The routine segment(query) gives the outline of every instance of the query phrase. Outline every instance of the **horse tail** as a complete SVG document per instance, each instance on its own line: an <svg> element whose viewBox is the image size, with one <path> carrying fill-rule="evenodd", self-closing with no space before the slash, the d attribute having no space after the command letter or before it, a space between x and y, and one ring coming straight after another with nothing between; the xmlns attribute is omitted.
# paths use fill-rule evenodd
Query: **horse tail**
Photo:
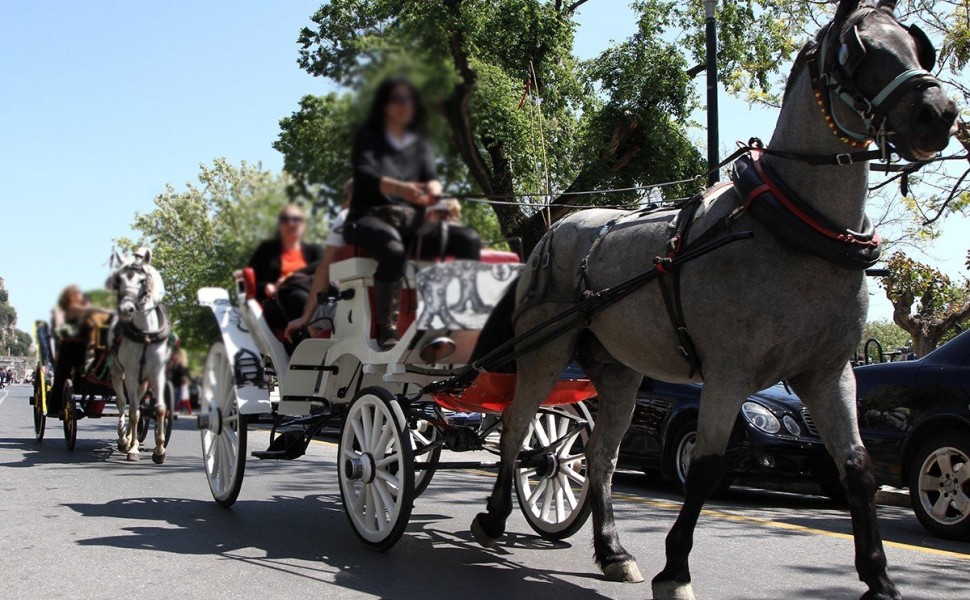
<svg viewBox="0 0 970 600"><path fill-rule="evenodd" d="M476 361L490 353L504 343L512 339L515 335L512 318L516 305L515 301L517 284L520 279L517 275L509 284L501 299L493 308L479 336L471 358L472 363ZM515 372L515 360L495 370L499 372Z"/></svg>

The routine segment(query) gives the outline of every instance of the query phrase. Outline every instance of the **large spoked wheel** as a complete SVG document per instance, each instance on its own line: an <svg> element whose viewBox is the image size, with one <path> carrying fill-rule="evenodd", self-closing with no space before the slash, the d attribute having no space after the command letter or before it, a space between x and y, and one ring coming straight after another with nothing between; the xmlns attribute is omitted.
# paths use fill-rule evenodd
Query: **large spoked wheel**
<svg viewBox="0 0 970 600"><path fill-rule="evenodd" d="M415 480L414 485L416 497L421 495L430 484L436 470L436 466L439 462L442 449L440 445L428 450L438 439L439 435L437 430L429 421L420 420L409 427L415 466ZM416 468L420 466L424 468Z"/></svg>
<svg viewBox="0 0 970 600"><path fill-rule="evenodd" d="M922 446L914 458L910 472L910 494L914 512L923 526L934 535L947 539L970 540L970 445L963 431L950 431L935 435Z"/></svg>
<svg viewBox="0 0 970 600"><path fill-rule="evenodd" d="M399 540L408 524L415 496L415 474L411 435L408 430L402 409L392 394L383 388L372 387L361 390L349 408L341 433L338 457L341 498L348 518L357 537L367 546L378 551L387 551Z"/></svg>
<svg viewBox="0 0 970 600"><path fill-rule="evenodd" d="M563 540L573 535L584 525L590 514L589 485L585 452L593 422L585 405L581 404L542 408L533 419L523 450L527 452L539 452L540 467L532 465L515 468L515 484L519 505L526 519L533 530L546 540Z"/></svg>
<svg viewBox="0 0 970 600"><path fill-rule="evenodd" d="M244 475L247 443L247 424L245 416L239 413L233 373L225 346L220 342L212 346L207 357L201 393L200 420L208 425L201 433L204 465L211 493L217 504L227 508L236 502L240 491Z"/></svg>
<svg viewBox="0 0 970 600"><path fill-rule="evenodd" d="M72 380L66 380L64 387L62 401L63 408L62 416L64 436L67 449L72 452L76 446L77 434L77 415Z"/></svg>
<svg viewBox="0 0 970 600"><path fill-rule="evenodd" d="M33 418L35 437L36 441L42 441L44 437L46 425L46 415L44 412L43 391L41 387L42 385L39 379L35 379L34 384L33 413Z"/></svg>

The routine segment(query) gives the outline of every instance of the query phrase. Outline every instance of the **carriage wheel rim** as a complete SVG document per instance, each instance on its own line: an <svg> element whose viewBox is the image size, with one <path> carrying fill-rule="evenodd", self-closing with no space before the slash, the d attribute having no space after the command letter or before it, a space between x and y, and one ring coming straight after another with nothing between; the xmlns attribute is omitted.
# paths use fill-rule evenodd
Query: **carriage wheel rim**
<svg viewBox="0 0 970 600"><path fill-rule="evenodd" d="M925 514L939 524L949 526L960 524L970 516L970 456L957 448L945 446L936 450L925 459L920 469L918 483L918 497Z"/></svg>
<svg viewBox="0 0 970 600"><path fill-rule="evenodd" d="M405 502L410 502L403 489L405 484L403 480L407 466L404 454L398 449L402 439L401 431L396 422L396 418L388 405L375 395L365 394L353 402L346 418L339 447L341 463L356 462L367 464L373 471L366 477L352 479L342 475L340 483L347 512L355 529L362 538L372 543L380 543L391 535L403 511Z"/></svg>
<svg viewBox="0 0 970 600"><path fill-rule="evenodd" d="M551 471L540 475L536 469L522 468L516 470L516 482L527 518L540 525L542 529L553 533L567 529L581 513L586 501L589 484L587 475L585 453L577 449L580 442L585 446L588 440L588 431L584 428L573 433L558 449L550 451L555 467ZM567 434L574 421L566 416L553 411L542 411L534 417L527 437L525 451L546 446Z"/></svg>
<svg viewBox="0 0 970 600"><path fill-rule="evenodd" d="M206 430L202 431L203 459L209 483L214 496L218 499L223 499L232 492L238 468L239 440L238 436L239 416L235 401L233 377L225 349L220 349L212 352L207 363L200 412L205 413L215 413L221 421L218 431Z"/></svg>

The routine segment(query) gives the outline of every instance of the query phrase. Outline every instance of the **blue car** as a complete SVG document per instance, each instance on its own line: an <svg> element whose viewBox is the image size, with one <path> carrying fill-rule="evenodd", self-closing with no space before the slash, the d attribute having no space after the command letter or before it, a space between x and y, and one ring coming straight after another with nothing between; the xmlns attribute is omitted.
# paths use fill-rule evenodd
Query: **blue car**
<svg viewBox="0 0 970 600"><path fill-rule="evenodd" d="M875 467L877 483L909 488L914 511L923 526L935 535L949 539L970 540L970 332L964 332L919 360L868 365L855 368L857 383L860 430Z"/></svg>

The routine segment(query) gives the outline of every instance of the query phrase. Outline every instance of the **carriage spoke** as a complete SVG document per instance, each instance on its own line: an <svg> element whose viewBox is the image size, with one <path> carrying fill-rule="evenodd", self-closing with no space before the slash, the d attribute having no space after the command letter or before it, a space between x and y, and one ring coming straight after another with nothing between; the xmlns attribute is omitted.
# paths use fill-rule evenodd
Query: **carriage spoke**
<svg viewBox="0 0 970 600"><path fill-rule="evenodd" d="M558 478L553 482L556 489L555 499L556 517L556 522L560 523L565 520L564 493L561 481Z"/></svg>
<svg viewBox="0 0 970 600"><path fill-rule="evenodd" d="M537 508L537 500L539 496L543 493L548 486L548 479L541 479L540 481L532 491L529 497L528 502L533 508Z"/></svg>
<svg viewBox="0 0 970 600"><path fill-rule="evenodd" d="M375 517L376 513L375 508L375 502L373 490L371 485L364 485L364 491L366 495L365 506L365 519L364 521L367 527L373 526L375 522Z"/></svg>
<svg viewBox="0 0 970 600"><path fill-rule="evenodd" d="M354 514L360 514L363 510L366 500L366 495L364 489L358 489L355 485L354 489L354 493L356 494L354 501Z"/></svg>
<svg viewBox="0 0 970 600"><path fill-rule="evenodd" d="M396 502L392 497L385 483L380 480L375 480L374 486L382 502L387 513L388 518L392 518ZM387 521L383 517L381 521Z"/></svg>
<svg viewBox="0 0 970 600"><path fill-rule="evenodd" d="M393 433L391 427L384 427L381 433L377 443L371 450L373 454L381 454L388 450L389 444Z"/></svg>
<svg viewBox="0 0 970 600"><path fill-rule="evenodd" d="M558 477L560 487L564 492L567 503L568 502L570 510L574 510L578 504L577 500L568 479L564 474L560 474Z"/></svg>
<svg viewBox="0 0 970 600"><path fill-rule="evenodd" d="M584 485L585 477L573 469L568 467L563 469L563 473L571 480L580 486Z"/></svg>
<svg viewBox="0 0 970 600"><path fill-rule="evenodd" d="M400 489L400 479L384 470L376 470L376 476L380 479L385 481L396 488Z"/></svg>
<svg viewBox="0 0 970 600"><path fill-rule="evenodd" d="M366 448L369 452L373 448L372 444L372 440L370 436L373 424L373 415L367 407L366 409L360 411L359 421L361 430L361 435L360 440L362 448Z"/></svg>
<svg viewBox="0 0 970 600"><path fill-rule="evenodd" d="M371 447L372 452L380 452L386 444L388 436L383 435L388 428L384 428L385 420L385 416L382 410L375 410L373 414L373 421L371 426L370 439L373 445ZM377 440L376 444L373 440Z"/></svg>
<svg viewBox="0 0 970 600"><path fill-rule="evenodd" d="M549 521L550 514L552 507L554 492L554 484L549 480L543 480L547 483L543 497L540 518L544 521Z"/></svg>
<svg viewBox="0 0 970 600"><path fill-rule="evenodd" d="M355 436L362 451L366 451L365 441L362 426L359 420L355 419L350 422L350 424L353 430Z"/></svg>
<svg viewBox="0 0 970 600"><path fill-rule="evenodd" d="M375 461L375 467L378 469L384 469L390 465L398 462L399 454L394 453L388 455L381 459Z"/></svg>

